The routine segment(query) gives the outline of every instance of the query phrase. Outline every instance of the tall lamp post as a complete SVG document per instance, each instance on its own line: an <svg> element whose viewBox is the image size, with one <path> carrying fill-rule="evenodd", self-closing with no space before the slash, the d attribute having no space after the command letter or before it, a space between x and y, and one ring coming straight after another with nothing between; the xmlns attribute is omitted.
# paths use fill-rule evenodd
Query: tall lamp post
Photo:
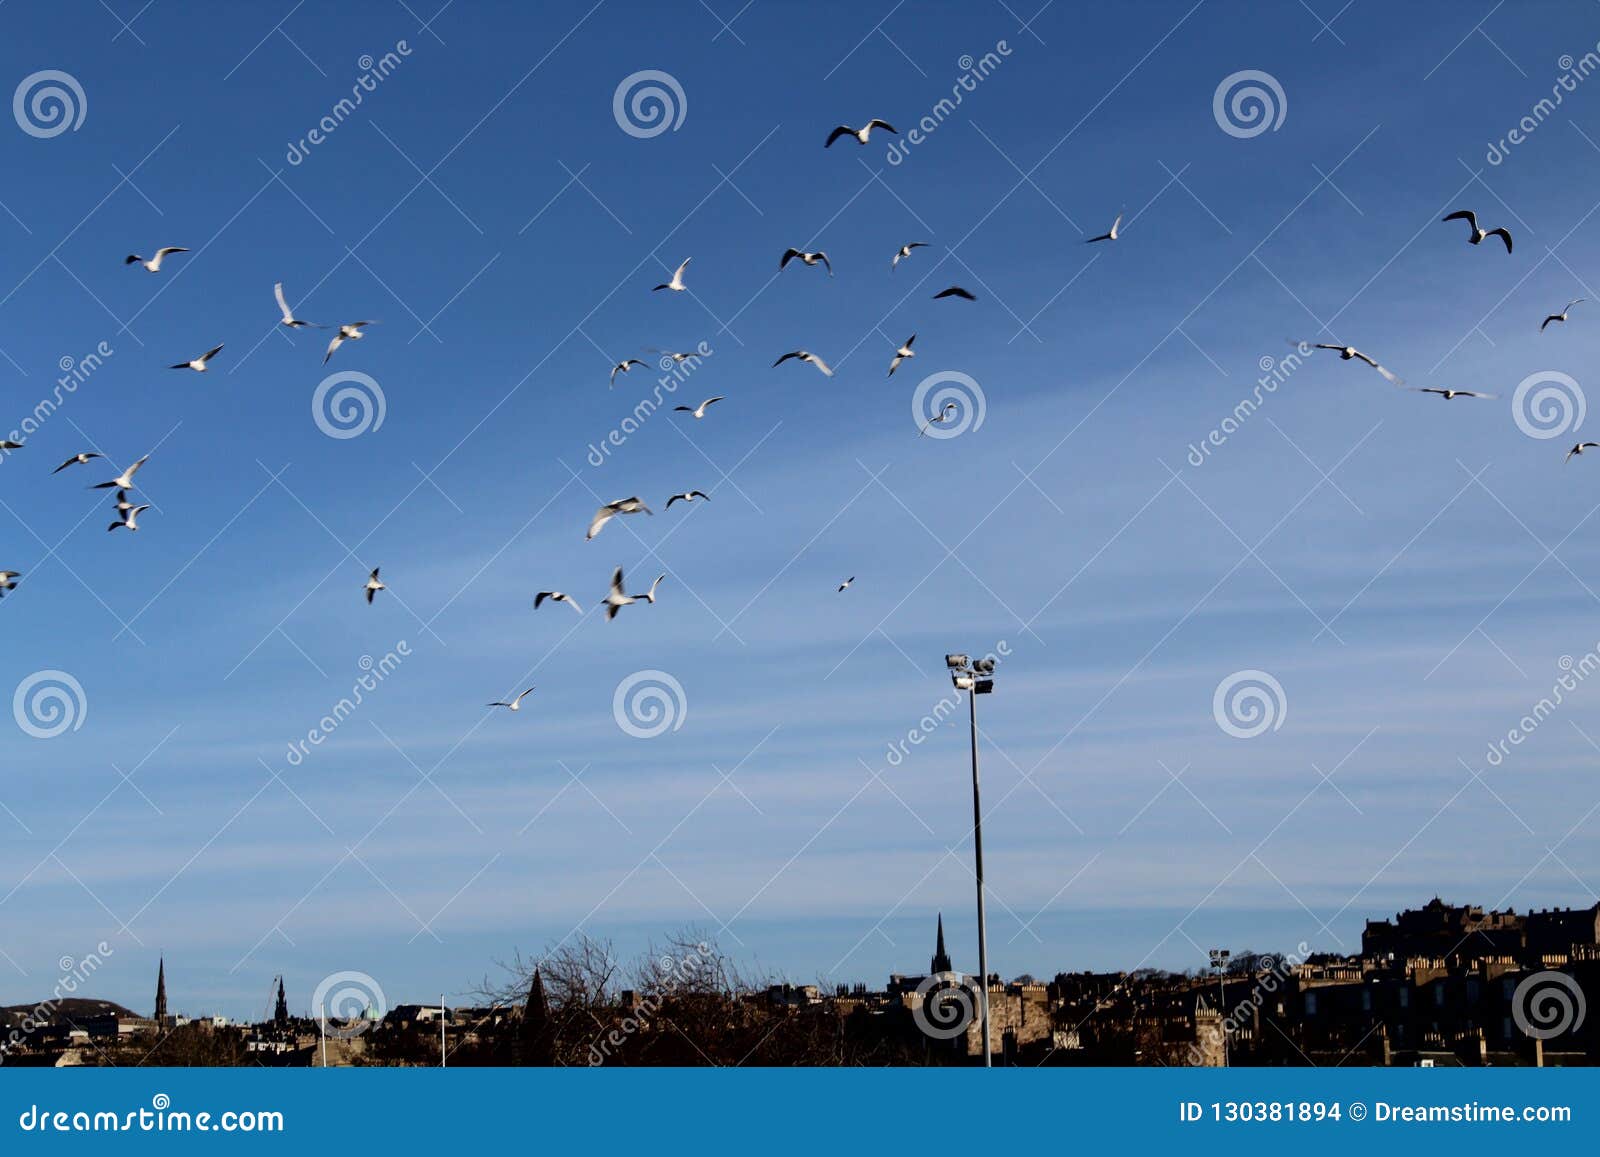
<svg viewBox="0 0 1600 1157"><path fill-rule="evenodd" d="M993 692L995 663L993 659L970 660L966 654L947 654L946 661L955 688L967 692L971 725L971 756L974 823L975 877L976 875L980 981L979 989L984 1061L985 1067L992 1067L991 1027L990 1023L982 840L976 696Z"/></svg>
<svg viewBox="0 0 1600 1157"><path fill-rule="evenodd" d="M1228 949L1211 949L1209 954L1212 968L1217 973L1219 984L1219 1014L1222 1018L1221 1024L1224 1067L1228 1066L1227 1013L1225 991L1225 972L1232 954Z"/></svg>

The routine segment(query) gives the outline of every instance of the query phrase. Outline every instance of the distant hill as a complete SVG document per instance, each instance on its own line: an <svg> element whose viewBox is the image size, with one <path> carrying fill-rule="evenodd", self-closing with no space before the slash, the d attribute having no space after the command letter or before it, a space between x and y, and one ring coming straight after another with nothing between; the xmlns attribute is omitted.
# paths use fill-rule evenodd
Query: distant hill
<svg viewBox="0 0 1600 1157"><path fill-rule="evenodd" d="M51 1023L83 1020L87 1017L112 1013L127 1017L133 1017L139 1015L114 1002L88 998L65 998L56 1003L50 1019ZM35 1004L0 1006L0 1026L16 1027L39 1006Z"/></svg>

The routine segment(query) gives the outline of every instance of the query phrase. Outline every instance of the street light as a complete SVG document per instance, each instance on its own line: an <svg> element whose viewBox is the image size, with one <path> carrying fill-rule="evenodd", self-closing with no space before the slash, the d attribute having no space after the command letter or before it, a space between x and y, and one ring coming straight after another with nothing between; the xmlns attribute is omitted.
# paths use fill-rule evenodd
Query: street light
<svg viewBox="0 0 1600 1157"><path fill-rule="evenodd" d="M1224 1060L1224 1068L1228 1065L1227 1019L1225 989L1225 972L1232 953L1226 949L1211 949L1209 953L1211 966L1217 974L1219 982L1219 1015L1223 1018L1221 1025Z"/></svg>
<svg viewBox="0 0 1600 1157"><path fill-rule="evenodd" d="M985 905L982 848L978 748L978 730L976 716L976 696L993 692L995 663L992 658L972 661L964 654L947 654L946 661L955 688L967 692L971 729L971 754L974 818L974 840L978 918L980 983L979 988L984 1060L985 1067L992 1067L991 1032L989 1006Z"/></svg>

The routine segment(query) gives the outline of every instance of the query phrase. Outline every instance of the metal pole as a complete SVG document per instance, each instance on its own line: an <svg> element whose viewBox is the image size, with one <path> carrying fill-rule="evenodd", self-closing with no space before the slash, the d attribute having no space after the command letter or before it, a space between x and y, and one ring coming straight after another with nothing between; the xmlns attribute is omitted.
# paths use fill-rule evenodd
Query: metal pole
<svg viewBox="0 0 1600 1157"><path fill-rule="evenodd" d="M974 834L979 942L980 992L984 1062L985 1067L992 1067L991 1030L990 1024L983 864L981 826L981 814L976 703L977 692L975 684L968 692L971 727L971 748L974 815Z"/></svg>
<svg viewBox="0 0 1600 1157"><path fill-rule="evenodd" d="M1219 980L1219 1014L1222 1018L1220 1026L1224 1058L1224 1067L1228 1067L1229 1061L1227 1027L1227 1016L1225 990L1225 975L1224 966L1219 966L1218 972Z"/></svg>

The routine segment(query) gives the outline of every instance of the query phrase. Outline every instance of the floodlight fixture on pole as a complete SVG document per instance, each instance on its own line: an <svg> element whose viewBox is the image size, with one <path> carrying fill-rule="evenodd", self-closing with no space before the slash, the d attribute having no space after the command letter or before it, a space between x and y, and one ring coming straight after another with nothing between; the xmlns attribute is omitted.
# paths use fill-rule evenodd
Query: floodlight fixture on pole
<svg viewBox="0 0 1600 1157"><path fill-rule="evenodd" d="M995 661L991 657L972 661L967 654L952 653L945 656L955 689L967 692L970 719L974 828L974 845L979 941L979 991L984 1063L985 1067L992 1067L992 1046L989 1001L989 975L987 961L987 944L981 822L982 818L978 750L978 728L976 714L976 696L993 692Z"/></svg>

